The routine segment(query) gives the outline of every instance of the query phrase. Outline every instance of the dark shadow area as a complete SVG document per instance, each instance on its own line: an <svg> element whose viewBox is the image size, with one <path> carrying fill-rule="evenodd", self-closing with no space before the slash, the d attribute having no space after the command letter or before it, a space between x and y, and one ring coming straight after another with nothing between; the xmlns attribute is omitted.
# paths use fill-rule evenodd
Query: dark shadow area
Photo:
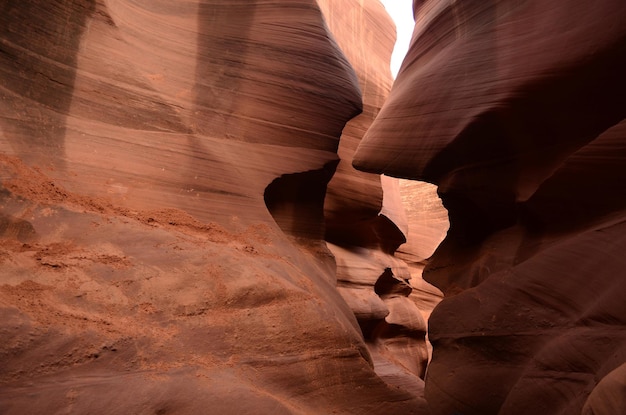
<svg viewBox="0 0 626 415"><path fill-rule="evenodd" d="M198 30L196 68L194 88L194 122L195 132L220 137L239 136L238 131L243 121L238 118L238 106L243 94L242 85L246 77L243 72L250 70L247 60L251 42L248 38L254 21L257 6L256 1L238 2L229 2L210 0L202 0L198 7Z"/></svg>
<svg viewBox="0 0 626 415"><path fill-rule="evenodd" d="M376 282L374 286L374 290L377 295L384 299L386 297L394 295L408 297L412 291L411 287L408 283L394 277L392 270L388 267L381 275Z"/></svg>
<svg viewBox="0 0 626 415"><path fill-rule="evenodd" d="M324 240L324 201L327 184L334 174L338 161L333 161L326 164L322 169L305 172L284 175L276 179L264 190L264 201L269 211L278 225L287 235L310 239Z"/></svg>
<svg viewBox="0 0 626 415"><path fill-rule="evenodd" d="M327 224L325 236L325 240L336 245L348 247L353 246L363 247L373 249L379 249L384 252L391 255L396 251L399 246L406 242L405 236L392 221L385 216L380 214L368 217L361 215L353 211L347 211L344 217Z"/></svg>
<svg viewBox="0 0 626 415"><path fill-rule="evenodd" d="M550 78L545 78L511 94L511 99L501 108L484 113L466 127L456 140L433 159L425 173L428 178L439 185L439 194L450 216L450 231L424 272L424 279L439 287L451 276L468 275L467 266L480 251L481 244L493 235L517 225L530 234L519 255L526 257L537 249L537 240L545 233L571 231L620 209L624 199L620 190L623 167L619 161L621 132L617 133L609 128L623 120L626 113L626 85L623 74L626 69L626 45L617 45L597 54L592 61L582 62ZM483 281L487 274L470 282L473 287ZM494 264L484 263L494 272ZM445 291L448 296L453 291L449 286Z"/></svg>
<svg viewBox="0 0 626 415"><path fill-rule="evenodd" d="M623 75L626 70L626 45L621 44L598 53L593 60L565 70L552 78L547 77L510 94L511 98L502 108L484 113L466 127L462 133L430 162L424 174L427 179L440 185L441 196L451 215L451 228L458 226L459 221L454 220L455 212L465 212L463 221L471 227L472 222L481 225L463 232L473 243L496 230L509 226L516 221L516 197L531 195L545 178L570 155L622 120L626 114L626 83Z"/></svg>
<svg viewBox="0 0 626 415"><path fill-rule="evenodd" d="M0 91L0 125L4 134L19 157L26 161L41 162L42 158L54 167L64 167L65 147L64 142L67 116L72 100L76 75L77 57L83 32L96 7L96 0L35 0L7 1L0 3Z"/></svg>

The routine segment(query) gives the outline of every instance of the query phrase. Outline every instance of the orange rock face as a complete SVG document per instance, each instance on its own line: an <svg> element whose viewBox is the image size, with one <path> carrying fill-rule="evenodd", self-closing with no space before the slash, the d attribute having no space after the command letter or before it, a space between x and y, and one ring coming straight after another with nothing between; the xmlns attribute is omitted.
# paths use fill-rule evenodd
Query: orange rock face
<svg viewBox="0 0 626 415"><path fill-rule="evenodd" d="M625 260L626 200L623 189L626 160L626 30L622 22L626 17L626 5L620 1L583 2L575 0L549 4L537 1L452 2L432 0L415 2L416 27L412 45L385 105L357 149L353 164L363 170L434 182L450 215L451 230L424 270L424 277L447 295L430 317L429 336L435 350L426 378L426 398L434 414L488 414L585 413L620 413L626 410L622 399L626 356Z"/></svg>
<svg viewBox="0 0 626 415"><path fill-rule="evenodd" d="M416 390L391 386L375 373L376 357L368 349L354 313L336 289L336 263L323 238L340 235L334 224L356 209L366 212L365 221L382 224L383 239L371 239L371 229L354 238L360 245L390 241L395 248L405 236L397 231L402 214L395 201L385 205L387 222L380 218L383 194L379 175L359 174L349 166L348 156L382 104L391 83L386 61L391 53L393 26L378 1L189 2L108 0L54 1L31 0L0 5L0 268L0 412L8 414L39 413L206 413L320 413L425 413L425 403ZM404 294L397 300L392 285L382 291L394 323L423 334L426 326L413 324L419 309ZM386 353L419 372L421 363L402 361L402 345ZM333 178L333 194L324 205L327 184Z"/></svg>

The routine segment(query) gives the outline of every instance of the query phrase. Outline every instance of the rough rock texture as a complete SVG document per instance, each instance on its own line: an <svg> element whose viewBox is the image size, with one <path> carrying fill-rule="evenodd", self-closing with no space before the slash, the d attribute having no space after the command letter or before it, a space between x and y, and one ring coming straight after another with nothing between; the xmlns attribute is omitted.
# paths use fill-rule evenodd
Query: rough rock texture
<svg viewBox="0 0 626 415"><path fill-rule="evenodd" d="M390 52L391 24L378 1L291 0L276 2L125 0L31 0L0 3L0 267L0 412L8 414L39 413L205 413L305 413L426 413L418 391L391 387L374 372L375 358L367 349L357 319L337 290L335 261L324 242L324 200L327 184L336 170L339 139L347 121L363 110L366 115L351 122L342 145L353 148L390 86L388 70L379 72ZM392 323L423 333L426 326L413 323L416 307L403 296L392 296L401 280L383 280L381 296L392 312ZM358 192L377 195L364 208L367 220L380 221L382 189L369 174ZM354 209L351 193L327 213ZM400 208L391 208L390 219L400 218ZM401 238L395 229L392 233L396 248Z"/></svg>
<svg viewBox="0 0 626 415"><path fill-rule="evenodd" d="M340 160L335 173L328 186L324 207L326 223L326 239L336 260L338 290L356 316L373 360L376 373L389 384L420 397L423 395L423 379L429 355L428 345L425 336L427 327L425 318L441 298L440 292L421 279L421 272L413 273L408 265L393 256L399 245L406 246L407 252L424 255L423 260L430 256L443 237L439 233L422 232L429 228L419 221L424 218L425 206L418 203L403 203L398 179L356 171L351 164L355 149L383 104L391 87L390 56L394 41L393 27L381 4L375 1L365 2L359 8L355 0L348 13L325 13L331 31L337 35L338 42L355 68L363 96L363 112L348 122L342 133L338 153ZM431 224L431 228L440 230L448 224L445 209L439 204L437 213L443 216L442 221ZM411 222L407 216L406 207L415 211ZM421 238L421 251L411 240ZM427 195L439 201L435 193ZM390 22L386 27L380 24L386 20Z"/></svg>
<svg viewBox="0 0 626 415"><path fill-rule="evenodd" d="M411 47L388 99L355 153L354 164L363 170L429 181L439 186L439 193L450 216L450 230L424 271L424 277L447 294L428 322L435 353L426 378L426 397L434 414L493 414L581 413L626 413L623 400L624 364L626 360L626 310L624 306L626 230L626 120L626 3L618 0L545 2L428 0L415 2L416 28Z"/></svg>
<svg viewBox="0 0 626 415"><path fill-rule="evenodd" d="M408 229L407 242L399 247L394 256L406 263L411 275L410 283L412 290L410 297L417 306L424 321L428 322L433 309L443 299L443 293L437 288L423 279L422 275L424 268L439 245L445 237L449 228L449 221L448 214L437 194L437 187L429 183L400 179L399 186L402 203L406 210ZM431 343L427 341L428 360L430 360L432 353Z"/></svg>

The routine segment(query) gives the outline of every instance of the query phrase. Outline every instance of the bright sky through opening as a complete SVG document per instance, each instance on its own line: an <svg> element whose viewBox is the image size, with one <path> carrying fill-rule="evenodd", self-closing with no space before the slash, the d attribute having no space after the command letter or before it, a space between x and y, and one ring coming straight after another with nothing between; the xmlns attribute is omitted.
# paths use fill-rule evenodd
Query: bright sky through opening
<svg viewBox="0 0 626 415"><path fill-rule="evenodd" d="M388 13L394 21L397 31L397 39L391 60L390 66L393 78L395 78L408 49L414 25L412 6L413 0L381 0Z"/></svg>

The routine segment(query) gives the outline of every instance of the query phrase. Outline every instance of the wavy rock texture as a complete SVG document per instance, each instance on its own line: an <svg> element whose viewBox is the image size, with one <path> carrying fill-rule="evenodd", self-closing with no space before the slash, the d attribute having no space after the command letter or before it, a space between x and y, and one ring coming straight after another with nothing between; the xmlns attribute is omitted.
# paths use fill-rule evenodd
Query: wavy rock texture
<svg viewBox="0 0 626 415"><path fill-rule="evenodd" d="M624 413L622 396L626 355L625 260L626 201L623 190L626 160L626 27L626 4L611 0L593 3L572 0L558 3L499 1L430 1L415 2L416 27L412 45L387 101L355 153L354 165L364 170L433 182L439 186L439 193L450 216L450 230L424 271L424 277L447 295L433 313L428 327L435 353L426 378L426 397L434 414L492 414L581 413Z"/></svg>
<svg viewBox="0 0 626 415"><path fill-rule="evenodd" d="M0 4L0 264L3 268L0 289L0 412L8 414L39 413L204 413L208 407L216 413L381 413L426 413L418 392L391 387L374 373L374 364L353 313L335 287L335 262L324 242L324 195L339 161L337 150L345 123L364 109L366 116L352 120L341 144L353 148L390 87L389 71L379 72L390 52L392 26L379 3L300 0L272 2L113 0L30 0ZM353 179L359 193L377 192L365 210L378 216L382 191L371 175ZM409 303L392 298L394 322L413 328ZM349 193L326 212L339 212L364 200ZM375 55L362 46L368 38ZM339 163L338 178L347 169Z"/></svg>
<svg viewBox="0 0 626 415"><path fill-rule="evenodd" d="M389 63L394 41L393 25L378 1L362 2L353 1L348 13L325 12L330 29L337 36L338 42L355 68L363 96L363 112L348 122L342 133L338 151L341 160L328 186L324 207L326 223L326 239L336 260L338 289L357 318L378 375L389 384L419 397L423 395L423 379L429 356L428 344L425 337L427 327L425 318L441 298L439 291L421 279L421 272L414 273L406 263L395 258L394 254L401 244L410 254L420 250L413 240L421 238L422 260L430 256L443 237L437 232L428 233L421 219L426 210L423 205L402 199L398 179L357 171L351 165L353 154L359 142L380 110L391 87ZM421 201L431 197L436 213L442 216L442 220L429 226L439 231L447 229L447 214L432 191ZM408 218L406 208L413 211L415 217Z"/></svg>

